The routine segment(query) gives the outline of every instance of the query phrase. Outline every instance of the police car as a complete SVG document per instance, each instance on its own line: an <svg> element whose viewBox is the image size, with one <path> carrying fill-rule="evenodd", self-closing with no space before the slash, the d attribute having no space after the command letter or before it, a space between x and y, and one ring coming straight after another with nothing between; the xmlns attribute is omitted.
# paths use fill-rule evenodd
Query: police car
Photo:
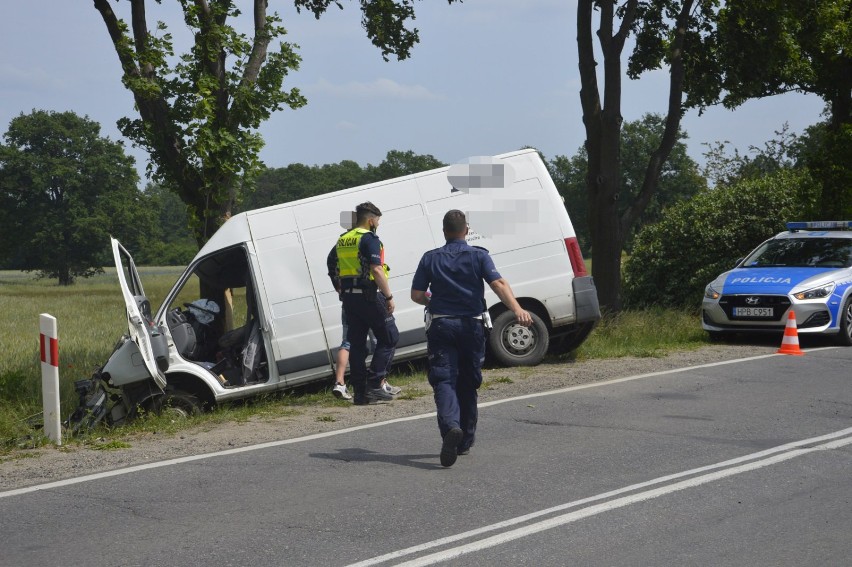
<svg viewBox="0 0 852 567"><path fill-rule="evenodd" d="M819 333L836 336L840 344L852 347L852 221L787 222L788 231L780 233L762 243L731 270L720 275L706 287L702 307L702 328L717 337L733 332L780 331L784 329L790 309L794 312L799 333Z"/></svg>

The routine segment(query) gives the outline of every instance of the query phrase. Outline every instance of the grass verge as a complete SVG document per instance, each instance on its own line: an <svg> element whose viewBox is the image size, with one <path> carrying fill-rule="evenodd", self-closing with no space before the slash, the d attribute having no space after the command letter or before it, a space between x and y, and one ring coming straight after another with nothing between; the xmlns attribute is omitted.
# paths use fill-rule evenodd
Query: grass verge
<svg viewBox="0 0 852 567"><path fill-rule="evenodd" d="M77 403L72 382L90 376L92 371L106 361L116 340L126 329L123 303L114 270L65 288L15 272L0 271L0 309L5 321L0 327L0 343L4 347L0 367L0 455L45 444L41 429L41 383L38 338L38 318L40 313L49 313L57 318L60 338L60 385L63 413L69 415ZM656 308L639 311L627 311L604 319L580 348L571 353L550 357L555 360L586 360L625 357L659 357L674 351L698 348L709 342L700 328L696 312ZM98 446L101 450L120 449L124 439L135 434L175 434L190 427L212 428L224 423L278 418L298 414L308 408L344 406L350 403L330 396L330 379L325 383L218 407L210 412L185 418L148 415L128 425L111 429L102 428L68 440L70 445ZM399 400L408 400L431 395L422 364L413 363L395 369L391 382L404 388ZM154 305L158 305L181 272L182 268L141 268L145 290ZM497 383L510 379L496 375L490 382ZM333 416L321 416L319 421L332 421Z"/></svg>

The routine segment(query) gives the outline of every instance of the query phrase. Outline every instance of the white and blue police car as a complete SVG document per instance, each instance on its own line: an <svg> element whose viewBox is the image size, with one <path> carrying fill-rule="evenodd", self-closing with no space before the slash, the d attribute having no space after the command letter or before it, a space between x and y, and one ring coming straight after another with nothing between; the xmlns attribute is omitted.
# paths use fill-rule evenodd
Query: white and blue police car
<svg viewBox="0 0 852 567"><path fill-rule="evenodd" d="M720 275L706 287L702 307L702 326L713 338L736 332L783 331L790 310L794 311L799 333L821 333L835 336L840 344L852 347L852 221L787 222L788 231L780 233L762 243L731 270Z"/></svg>

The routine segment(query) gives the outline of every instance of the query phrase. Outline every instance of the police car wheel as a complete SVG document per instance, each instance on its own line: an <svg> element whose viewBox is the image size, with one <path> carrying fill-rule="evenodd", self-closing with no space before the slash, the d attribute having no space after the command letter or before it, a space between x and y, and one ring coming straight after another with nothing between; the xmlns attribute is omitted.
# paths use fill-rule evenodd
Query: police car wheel
<svg viewBox="0 0 852 567"><path fill-rule="evenodd" d="M852 346L852 295L846 301L842 310L840 321L840 327L838 335L838 342L844 346Z"/></svg>
<svg viewBox="0 0 852 567"><path fill-rule="evenodd" d="M496 317L493 323L493 328L489 334L488 343L489 350L495 361L504 366L530 366L538 364L544 357L547 352L549 344L549 333L547 327L541 318L534 313L530 312L533 322L530 327L525 327L517 323L514 313L510 311L505 311Z"/></svg>

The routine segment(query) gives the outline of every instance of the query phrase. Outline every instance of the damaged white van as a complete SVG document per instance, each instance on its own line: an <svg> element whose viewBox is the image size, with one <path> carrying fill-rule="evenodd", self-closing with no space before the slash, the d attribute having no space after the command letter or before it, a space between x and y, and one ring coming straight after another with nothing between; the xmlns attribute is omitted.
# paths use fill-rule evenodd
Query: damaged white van
<svg viewBox="0 0 852 567"><path fill-rule="evenodd" d="M341 304L327 276L326 256L340 234L348 229L352 210L365 200L375 203L383 212L380 236L384 243L391 290L399 299L394 313L400 334L394 362L426 356L423 308L408 299L413 274L424 251L443 245L442 217L450 208L466 211L470 226L468 241L488 249L499 271L509 281L520 304L533 315L534 325L528 328L515 324L513 316L487 287L486 300L493 324L487 344L493 361L502 365L536 365L548 351L570 351L582 343L601 316L595 287L586 270L567 210L537 151L524 150L488 158L476 158L462 164L241 213L226 221L200 251L155 312L149 304L131 255L114 239L112 248L126 306L129 330L104 366L91 379L76 382L81 404L70 421L77 426L93 424L101 420L118 424L141 408L157 411L167 406L186 413L217 403L325 379L332 375L336 351L341 342Z"/></svg>

